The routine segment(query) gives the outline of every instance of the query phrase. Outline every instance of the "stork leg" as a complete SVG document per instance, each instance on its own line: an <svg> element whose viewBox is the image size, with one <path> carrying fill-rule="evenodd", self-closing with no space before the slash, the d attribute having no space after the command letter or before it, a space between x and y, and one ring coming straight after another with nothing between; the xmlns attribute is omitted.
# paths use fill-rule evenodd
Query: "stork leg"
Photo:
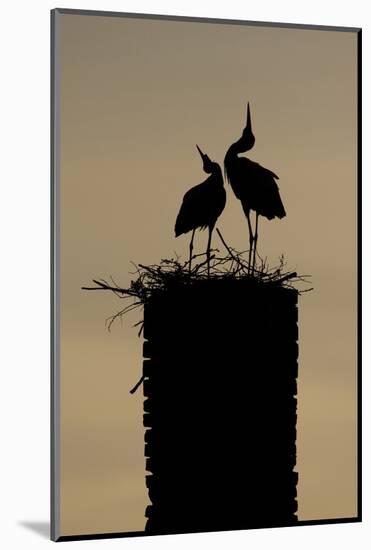
<svg viewBox="0 0 371 550"><path fill-rule="evenodd" d="M211 241L212 233L214 226L212 225L213 226L209 226L209 233L207 247L207 269L208 277L210 277L210 259Z"/></svg>
<svg viewBox="0 0 371 550"><path fill-rule="evenodd" d="M255 233L253 239L254 242L253 247L253 273L255 269L256 257L256 252L258 236L258 214L256 211L255 229Z"/></svg>
<svg viewBox="0 0 371 550"><path fill-rule="evenodd" d="M189 265L189 273L191 273L191 267L193 251L193 242L195 233L195 229L193 229L192 235L189 248L190 252Z"/></svg>
<svg viewBox="0 0 371 550"><path fill-rule="evenodd" d="M247 218L249 230L249 242L250 246L249 250L248 269L248 274L250 274L251 268L251 260L252 252L254 241L253 235L251 222L250 215L250 211L248 211L247 214Z"/></svg>

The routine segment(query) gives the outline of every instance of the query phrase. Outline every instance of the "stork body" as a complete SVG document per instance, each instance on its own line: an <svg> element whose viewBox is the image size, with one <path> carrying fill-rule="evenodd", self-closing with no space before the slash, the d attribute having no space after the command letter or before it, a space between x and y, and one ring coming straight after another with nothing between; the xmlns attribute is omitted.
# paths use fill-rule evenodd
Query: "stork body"
<svg viewBox="0 0 371 550"><path fill-rule="evenodd" d="M245 157L239 157L239 154L248 151L254 146L255 138L252 132L251 123L250 109L248 104L247 119L247 123L240 139L229 147L224 160L224 165L227 178L235 195L240 201L248 222L250 243L249 258L249 269L251 265L251 256L253 253L253 270L255 266L256 249L258 234L258 217L259 215L271 220L277 217L281 219L286 216L285 209L281 199L278 186L275 180L279 178L274 172ZM255 224L255 232L253 232L250 215L250 211L255 211L256 215Z"/></svg>
<svg viewBox="0 0 371 550"><path fill-rule="evenodd" d="M192 235L190 245L190 252L189 269L191 272L191 264L193 248L193 242L196 229L204 229L208 228L209 234L207 248L207 253L208 275L210 272L210 253L212 232L218 218L224 209L226 201L226 195L222 173L220 166L215 162L213 162L197 147L203 161L203 168L206 173L210 174L206 180L187 191L185 195L175 223L175 237L192 231Z"/></svg>

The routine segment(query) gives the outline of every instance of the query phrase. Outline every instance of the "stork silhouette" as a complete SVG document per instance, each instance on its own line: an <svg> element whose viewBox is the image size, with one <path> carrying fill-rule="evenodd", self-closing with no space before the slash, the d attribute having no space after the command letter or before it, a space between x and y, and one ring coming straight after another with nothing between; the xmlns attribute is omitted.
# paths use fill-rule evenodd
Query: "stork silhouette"
<svg viewBox="0 0 371 550"><path fill-rule="evenodd" d="M211 161L209 157L196 145L203 162L203 171L210 175L205 181L191 188L184 196L182 204L176 219L175 228L175 237L192 231L192 235L189 248L190 253L189 266L189 272L191 272L191 267L193 248L194 235L197 228L202 229L208 228L209 232L207 247L207 268L208 276L210 276L210 255L212 232L218 218L224 209L226 201L226 195L222 173L221 169L218 163Z"/></svg>
<svg viewBox="0 0 371 550"><path fill-rule="evenodd" d="M270 220L276 217L281 219L287 215L279 193L279 189L275 180L279 178L275 173L255 162L245 157L239 157L238 155L249 150L254 146L255 138L252 132L251 121L250 107L248 102L247 111L247 122L240 139L229 147L225 156L224 163L225 173L235 195L240 201L248 222L250 243L248 271L251 272L251 255L253 254L252 272L255 268L256 250L258 235L258 219L259 215L265 217ZM256 214L255 225L255 232L253 233L250 215L250 210L254 210Z"/></svg>

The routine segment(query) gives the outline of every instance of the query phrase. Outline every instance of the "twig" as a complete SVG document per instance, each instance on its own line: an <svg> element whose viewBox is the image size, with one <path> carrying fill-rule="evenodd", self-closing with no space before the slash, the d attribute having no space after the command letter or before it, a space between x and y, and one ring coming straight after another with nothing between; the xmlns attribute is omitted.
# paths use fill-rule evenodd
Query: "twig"
<svg viewBox="0 0 371 550"><path fill-rule="evenodd" d="M97 285L99 286L95 287L81 287L82 290L108 290L119 293L124 294L131 294L131 292L129 289L125 289L118 287L113 287L104 282L104 283L101 282L93 279L93 282Z"/></svg>
<svg viewBox="0 0 371 550"><path fill-rule="evenodd" d="M226 243L219 229L217 228L216 227L216 232L217 232L223 244L234 261L236 261L236 263L239 263L245 269L247 268L241 263L240 259L235 257L231 250Z"/></svg>
<svg viewBox="0 0 371 550"><path fill-rule="evenodd" d="M280 284L290 279L298 277L296 272L292 272L287 274L283 277L276 280L273 282Z"/></svg>
<svg viewBox="0 0 371 550"><path fill-rule="evenodd" d="M195 268L192 269L191 274L195 274L199 269L201 267L207 264L208 262L207 258L205 261L201 263L196 265ZM210 261L216 257L213 255L211 256L210 257Z"/></svg>
<svg viewBox="0 0 371 550"><path fill-rule="evenodd" d="M140 379L130 391L131 394L134 394L143 382L145 378L144 374Z"/></svg>

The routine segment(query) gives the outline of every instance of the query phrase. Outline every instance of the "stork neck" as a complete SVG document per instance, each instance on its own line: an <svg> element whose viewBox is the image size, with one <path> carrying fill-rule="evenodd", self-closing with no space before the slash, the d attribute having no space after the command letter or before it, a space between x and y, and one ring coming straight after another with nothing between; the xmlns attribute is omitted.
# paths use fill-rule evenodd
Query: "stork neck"
<svg viewBox="0 0 371 550"><path fill-rule="evenodd" d="M226 158L231 158L236 156L240 153L247 151L248 150L241 137L241 139L231 145L228 150L226 154Z"/></svg>
<svg viewBox="0 0 371 550"><path fill-rule="evenodd" d="M225 156L224 163L228 164L238 157L238 155L241 151L239 147L239 142L236 142L231 145L228 149Z"/></svg>
<svg viewBox="0 0 371 550"><path fill-rule="evenodd" d="M221 167L220 167L218 163L214 168L213 173L212 171L211 177L214 183L224 185L224 184Z"/></svg>
<svg viewBox="0 0 371 550"><path fill-rule="evenodd" d="M215 167L214 165L213 168L212 175L219 176L219 175L221 176L222 175L221 166L220 168L219 164L215 163Z"/></svg>

